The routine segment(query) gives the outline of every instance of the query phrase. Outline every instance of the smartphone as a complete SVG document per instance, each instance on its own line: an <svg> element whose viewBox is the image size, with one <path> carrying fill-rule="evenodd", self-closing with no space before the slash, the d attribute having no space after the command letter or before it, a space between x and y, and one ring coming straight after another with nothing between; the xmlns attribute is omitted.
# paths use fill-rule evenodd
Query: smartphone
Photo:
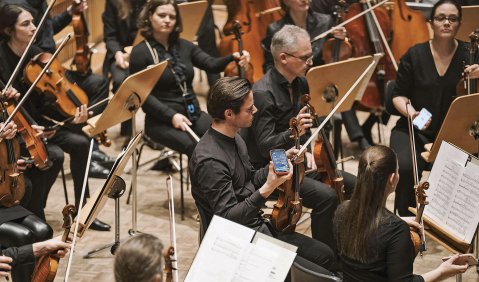
<svg viewBox="0 0 479 282"><path fill-rule="evenodd" d="M413 125L420 130L423 130L428 121L431 119L432 115L427 109L423 108L422 108L418 116L415 117L413 121Z"/></svg>
<svg viewBox="0 0 479 282"><path fill-rule="evenodd" d="M270 151L271 161L272 159L274 171L277 174L287 174L289 171L289 166L288 161L285 150L283 149L275 149Z"/></svg>
<svg viewBox="0 0 479 282"><path fill-rule="evenodd" d="M473 265L477 265L478 264L478 260L475 258L473 254L460 254L458 259L456 260L454 264L459 265L467 264L471 266ZM445 261L449 260L452 257L450 256L448 257L443 257L442 260Z"/></svg>

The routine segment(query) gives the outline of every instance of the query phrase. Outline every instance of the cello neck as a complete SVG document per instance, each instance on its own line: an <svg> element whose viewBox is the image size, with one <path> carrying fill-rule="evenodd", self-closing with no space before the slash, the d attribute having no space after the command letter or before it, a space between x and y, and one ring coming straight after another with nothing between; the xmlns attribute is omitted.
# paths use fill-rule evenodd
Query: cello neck
<svg viewBox="0 0 479 282"><path fill-rule="evenodd" d="M370 14L374 12L375 11L370 11L372 12L364 14L367 29L369 36L370 39L373 44L375 52L376 53L385 53L384 50L383 46L381 45L381 41L380 36L378 32L377 27L374 22L373 16ZM368 9L368 7L366 3L361 3L362 10L364 10Z"/></svg>

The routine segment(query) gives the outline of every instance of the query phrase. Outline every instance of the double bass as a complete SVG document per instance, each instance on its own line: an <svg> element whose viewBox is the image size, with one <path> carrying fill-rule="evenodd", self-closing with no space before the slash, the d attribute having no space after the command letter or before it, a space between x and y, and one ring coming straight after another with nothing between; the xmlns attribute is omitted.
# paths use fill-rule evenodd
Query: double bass
<svg viewBox="0 0 479 282"><path fill-rule="evenodd" d="M302 200L299 195L300 186L303 180L305 171L303 162L299 164L293 163L293 174L292 178L286 181L278 187L279 195L278 199L274 206L271 217L271 223L276 230L280 232L291 233L295 231L296 225L300 218L302 213ZM300 149L300 130L298 127L298 121L294 116L289 122L291 134L290 138L294 140L296 149Z"/></svg>

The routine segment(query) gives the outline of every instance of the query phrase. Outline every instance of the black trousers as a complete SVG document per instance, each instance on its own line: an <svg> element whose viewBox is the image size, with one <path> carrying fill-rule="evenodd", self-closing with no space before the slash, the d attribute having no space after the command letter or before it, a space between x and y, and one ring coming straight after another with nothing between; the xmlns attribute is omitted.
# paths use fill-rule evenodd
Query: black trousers
<svg viewBox="0 0 479 282"><path fill-rule="evenodd" d="M400 178L396 189L395 202L395 211L397 210L400 216L409 216L413 214L408 211L408 207L416 207L416 203L414 189L414 179L413 172L411 151L409 139L409 133L407 128L400 128L396 127L391 131L390 143L390 147L394 150L397 155L399 167ZM434 142L420 133L416 132L415 135L416 156L418 167L418 174L420 178L423 171L428 165L422 158L420 155L421 149L425 144Z"/></svg>
<svg viewBox="0 0 479 282"><path fill-rule="evenodd" d="M145 123L145 132L152 140L183 154L186 154L189 158L192 154L196 146L197 142L191 137L189 133L173 128L171 124L159 123L153 123L148 120ZM211 127L212 119L206 112L201 112L199 119L192 124L191 129L200 137Z"/></svg>
<svg viewBox="0 0 479 282"><path fill-rule="evenodd" d="M115 93L121 85L125 79L129 76L129 69L122 69L117 66L115 61L114 60L110 67L110 71L112 83L112 92ZM121 128L120 135L124 136L128 136L131 135L132 120L128 120L126 121L121 123Z"/></svg>
<svg viewBox="0 0 479 282"><path fill-rule="evenodd" d="M90 143L90 138L86 137L78 128L61 127L63 128L58 129L54 136L49 141L49 146L54 146L55 144L57 148L50 148L58 154L60 150L69 154L70 156L70 167L74 184L75 200L75 206L78 207L81 195L84 177L88 159L88 155ZM89 195L89 189L87 184L85 195L85 200Z"/></svg>
<svg viewBox="0 0 479 282"><path fill-rule="evenodd" d="M320 175L316 173L312 173L305 177L300 188L300 195L304 207L312 208L311 217L311 229L313 238L326 244L334 250L336 249L334 236L333 235L333 225L332 220L338 204L338 200L334 189L318 180ZM356 177L348 173L343 172L346 194L351 195L355 185Z"/></svg>
<svg viewBox="0 0 479 282"><path fill-rule="evenodd" d="M358 120L356 113L354 109L351 110L346 112L342 112L341 114L343 122L344 125L350 140L353 141L359 141L362 137L363 139L364 135L361 127Z"/></svg>
<svg viewBox="0 0 479 282"><path fill-rule="evenodd" d="M50 239L53 235L53 231L49 225L35 215L30 215L20 219L4 223L0 225L0 242L3 247L18 247ZM12 281L27 282L31 281L31 276L35 266L32 262L32 264L17 265L12 271Z"/></svg>
<svg viewBox="0 0 479 282"><path fill-rule="evenodd" d="M61 148L53 144L49 143L45 145L48 152L49 159L52 163L52 165L48 170L42 171L36 168L27 169L25 175L31 182L33 188L31 194L31 198L28 204L24 205L25 208L32 212L41 219L45 221L45 217L44 208L45 208L49 192L55 181L63 165L64 158L64 154Z"/></svg>

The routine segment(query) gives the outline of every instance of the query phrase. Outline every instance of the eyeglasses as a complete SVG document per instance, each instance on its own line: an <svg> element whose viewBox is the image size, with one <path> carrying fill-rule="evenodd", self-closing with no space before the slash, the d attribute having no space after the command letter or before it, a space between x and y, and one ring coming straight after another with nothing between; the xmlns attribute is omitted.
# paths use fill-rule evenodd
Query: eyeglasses
<svg viewBox="0 0 479 282"><path fill-rule="evenodd" d="M459 17L454 15L450 16L440 15L439 16L435 16L434 19L436 22L443 23L447 20L451 23L455 23L459 21Z"/></svg>
<svg viewBox="0 0 479 282"><path fill-rule="evenodd" d="M283 53L287 55L301 60L305 63L308 64L312 63L313 59L313 55L297 56L295 56L295 55L284 52Z"/></svg>

